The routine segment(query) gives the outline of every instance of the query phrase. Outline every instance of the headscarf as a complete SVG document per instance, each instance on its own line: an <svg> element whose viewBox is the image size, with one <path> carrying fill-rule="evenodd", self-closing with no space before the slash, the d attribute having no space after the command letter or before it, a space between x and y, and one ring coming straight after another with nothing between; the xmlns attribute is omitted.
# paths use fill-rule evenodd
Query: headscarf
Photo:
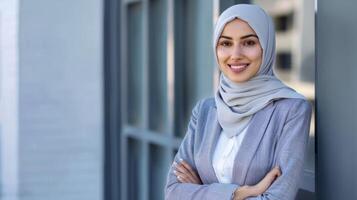
<svg viewBox="0 0 357 200"><path fill-rule="evenodd" d="M253 115L273 101L282 98L297 98L306 99L301 95L281 82L274 74L273 70L273 66L275 59L275 32L273 23L271 18L263 9L256 5L246 4L238 4L226 9L220 16L216 24L214 32L213 45L216 60L218 64L216 48L218 40L226 24L234 19L238 18L248 23L257 35L261 46L263 50L262 57L262 63L257 74L246 82L238 83L233 82L222 73L221 73L218 91L215 96L215 100L217 107L217 113L218 121L224 131L221 131L229 137L238 135L248 126L249 122Z"/></svg>

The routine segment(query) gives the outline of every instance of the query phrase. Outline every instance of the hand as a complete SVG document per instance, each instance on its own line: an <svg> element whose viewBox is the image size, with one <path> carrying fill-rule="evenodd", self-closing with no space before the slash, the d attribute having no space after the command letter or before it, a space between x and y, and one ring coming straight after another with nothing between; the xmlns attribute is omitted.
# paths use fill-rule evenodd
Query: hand
<svg viewBox="0 0 357 200"><path fill-rule="evenodd" d="M234 200L243 200L251 196L258 196L264 193L270 186L281 174L280 168L277 166L267 173L265 177L257 184L253 186L249 186L247 185L240 187L234 191Z"/></svg>
<svg viewBox="0 0 357 200"><path fill-rule="evenodd" d="M272 170L268 172L264 178L257 184L253 186L255 193L256 196L263 194L277 178L281 176L281 171L279 166L277 166L272 169Z"/></svg>
<svg viewBox="0 0 357 200"><path fill-rule="evenodd" d="M191 166L185 161L181 159L180 158L180 163L178 163L174 162L174 172L177 177L178 180L182 183L189 183L198 184L202 184L202 182L195 170L193 170Z"/></svg>

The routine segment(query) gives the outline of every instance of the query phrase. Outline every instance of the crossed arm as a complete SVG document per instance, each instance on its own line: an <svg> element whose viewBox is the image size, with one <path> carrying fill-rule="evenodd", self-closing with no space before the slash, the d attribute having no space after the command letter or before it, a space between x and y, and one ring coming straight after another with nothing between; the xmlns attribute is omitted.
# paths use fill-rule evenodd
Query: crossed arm
<svg viewBox="0 0 357 200"><path fill-rule="evenodd" d="M270 170L260 182L255 185L245 185L214 183L208 184L203 184L197 173L194 160L195 132L199 108L199 105L195 107L189 124L188 131L182 143L175 160L177 161L176 166L172 166L169 172L167 182L165 189L165 199L170 200L189 199L193 200L198 199L214 200L219 199L231 199L235 200L239 199L256 200L294 200L298 186L298 182L302 170L304 150L307 142L311 111L311 107L305 103L299 103L291 110L287 120L284 125L281 136L276 147L276 163L280 168L274 168ZM178 158L186 160L179 162Z"/></svg>
<svg viewBox="0 0 357 200"><path fill-rule="evenodd" d="M233 198L233 200L243 200L251 196L257 196L263 194L269 187L281 174L281 173L279 166L275 167L269 172L266 175L258 184L251 186L246 185L238 188L234 191ZM177 177L178 180L182 183L190 183L195 184L202 185L202 182L200 178L194 169L185 161L181 159L179 163L174 162L174 173Z"/></svg>

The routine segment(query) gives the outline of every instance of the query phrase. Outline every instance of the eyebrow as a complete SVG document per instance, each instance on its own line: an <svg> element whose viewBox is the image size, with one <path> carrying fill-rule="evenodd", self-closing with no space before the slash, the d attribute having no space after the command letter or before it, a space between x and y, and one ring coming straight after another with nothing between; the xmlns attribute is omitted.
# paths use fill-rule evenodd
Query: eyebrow
<svg viewBox="0 0 357 200"><path fill-rule="evenodd" d="M254 34L249 34L244 36L243 36L239 39L243 39L251 37L256 37L258 40L258 36ZM234 39L231 37L226 36L222 35L221 37L220 35L220 38L224 38L232 40Z"/></svg>

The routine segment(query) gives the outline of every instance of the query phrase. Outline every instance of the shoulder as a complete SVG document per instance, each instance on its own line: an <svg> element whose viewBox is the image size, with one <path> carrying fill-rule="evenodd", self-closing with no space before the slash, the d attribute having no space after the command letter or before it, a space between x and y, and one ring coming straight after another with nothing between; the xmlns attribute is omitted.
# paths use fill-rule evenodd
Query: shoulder
<svg viewBox="0 0 357 200"><path fill-rule="evenodd" d="M291 98L282 98L284 99L279 99L275 101L274 100L274 104L278 107L289 109L292 108L310 108L312 107L310 102L309 101L305 99Z"/></svg>
<svg viewBox="0 0 357 200"><path fill-rule="evenodd" d="M292 118L295 116L301 115L310 116L312 112L312 105L309 101L305 99L290 98L286 98L284 99L280 99L273 102L273 105L278 113L284 113L288 115L289 117L287 118Z"/></svg>
<svg viewBox="0 0 357 200"><path fill-rule="evenodd" d="M215 99L212 97L207 97L205 98L204 98L198 101L195 106L194 109L193 109L195 113L198 113L205 110L209 110L211 108L216 108L216 106Z"/></svg>
<svg viewBox="0 0 357 200"><path fill-rule="evenodd" d="M196 123L203 126L206 122L207 124L207 120L211 119L211 118L213 115L214 117L216 112L211 112L215 110L216 110L216 106L215 99L212 97L208 97L202 99L197 102L192 112L192 116Z"/></svg>
<svg viewBox="0 0 357 200"><path fill-rule="evenodd" d="M207 108L216 107L216 105L214 97L207 97L202 99L197 103L201 104L202 109L203 108Z"/></svg>

